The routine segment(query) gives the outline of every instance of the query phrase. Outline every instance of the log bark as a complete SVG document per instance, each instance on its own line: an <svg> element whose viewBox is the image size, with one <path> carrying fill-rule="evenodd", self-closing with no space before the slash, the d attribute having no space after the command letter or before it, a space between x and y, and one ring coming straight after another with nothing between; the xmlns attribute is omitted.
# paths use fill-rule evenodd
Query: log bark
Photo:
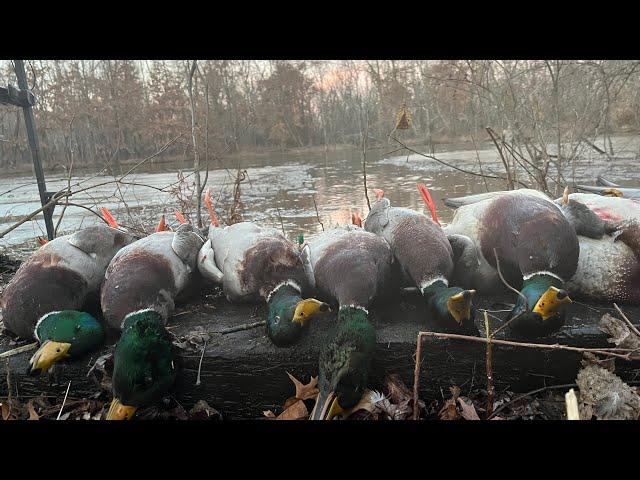
<svg viewBox="0 0 640 480"><path fill-rule="evenodd" d="M318 374L318 351L335 316L316 319L297 346L289 348L276 348L267 337L264 326L226 333L219 333L239 325L258 322L266 317L266 306L244 305L230 305L221 295L199 295L198 299L180 306L169 323L169 330L179 338L191 335L206 336L207 343L200 374L201 385L195 386L202 350L197 348L192 351L182 350L179 357L180 372L172 394L186 408L190 408L199 400L205 400L222 413L225 418L260 418L264 410L280 410L285 399L295 393L287 372L306 382L310 376ZM377 330L378 348L372 371L371 388L381 389L385 374L398 373L407 386L413 384L417 332L421 330L440 331L427 318L420 297L405 294L403 298L372 308L373 322ZM573 383L580 367L581 355L573 352L532 350L494 344L492 361L494 385L497 392L507 389L517 392L527 392L547 385ZM482 386L485 381L485 344L425 337L422 349L423 364L419 395L422 400L440 399L449 386L456 385L466 394L471 385ZM63 397L69 381L73 381L69 397L78 398L94 396L99 390L96 380L86 375L94 359L112 347L108 345L91 356L64 363L53 377L33 378L26 375L30 351L8 358L13 393L23 397L45 394ZM566 325L553 336L534 340L538 343L557 343L586 348L598 347L612 348L596 325L604 313L617 314L611 305L574 304L571 308ZM616 359L616 373L624 379L633 380L640 371L640 363ZM500 302L513 302L511 296L479 299L478 307L494 310L511 308ZM626 307L622 309L632 321L640 318L640 307ZM16 347L7 336L0 336L0 353ZM498 334L496 338L516 340L507 328ZM0 379L6 378L7 358L0 361ZM484 332L483 315L479 313L476 320L482 336ZM8 394L6 381L0 383L0 398ZM497 321L492 321L492 330L497 329ZM502 319L507 313L498 313Z"/></svg>

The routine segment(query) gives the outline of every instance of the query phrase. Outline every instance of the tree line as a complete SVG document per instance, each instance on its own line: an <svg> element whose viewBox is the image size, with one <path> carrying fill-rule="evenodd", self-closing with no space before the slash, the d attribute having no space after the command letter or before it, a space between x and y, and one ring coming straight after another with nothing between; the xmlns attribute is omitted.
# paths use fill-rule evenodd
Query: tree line
<svg viewBox="0 0 640 480"><path fill-rule="evenodd" d="M369 143L387 141L401 132L395 131L398 110L405 104L411 118L408 130L401 131L403 139L431 145L450 140L478 141L495 138L499 151L502 147L506 169L517 161L529 166L531 177L548 176L557 170L557 181L582 148L590 148L596 135L605 135L604 155L615 155L609 134L624 130L637 130L640 126L640 61L519 60L515 61L476 60L414 61L295 61L207 60L191 61L77 60L31 61L26 62L29 83L37 98L35 112L44 166L104 166L149 156L177 137L184 135L162 154L192 163L195 148L202 162L224 153L349 144L360 145L365 135ZM30 161L21 109L4 105L0 107L0 167L11 168ZM0 70L0 84L16 84L12 61L4 61Z"/></svg>

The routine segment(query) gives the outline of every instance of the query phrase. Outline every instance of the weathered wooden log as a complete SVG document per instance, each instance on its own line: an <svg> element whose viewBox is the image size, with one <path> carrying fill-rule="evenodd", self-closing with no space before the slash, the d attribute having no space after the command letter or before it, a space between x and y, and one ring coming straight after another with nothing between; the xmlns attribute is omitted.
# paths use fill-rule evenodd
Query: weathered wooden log
<svg viewBox="0 0 640 480"><path fill-rule="evenodd" d="M335 319L335 313L316 320L299 344L290 348L276 348L266 336L264 326L222 334L218 332L243 324L255 323L265 318L266 308L262 306L232 305L219 296L207 295L196 301L181 306L169 323L169 330L179 338L194 336L208 339L201 369L201 385L195 385L202 350L182 351L180 358L181 370L172 395L187 409L202 399L219 410L225 418L257 418L267 409L280 410L285 399L295 393L286 371L305 381L318 372L318 353L329 326ZM437 327L429 322L419 297L407 295L397 301L372 309L378 337L378 350L372 372L371 387L380 389L386 373L398 373L407 385L413 385L414 363L417 333L421 330L439 331ZM518 392L526 392L546 385L572 383L580 367L581 355L573 352L535 350L493 345L493 374L496 393L508 389ZM426 400L449 396L447 387L458 384L465 395L472 387L485 387L485 345L463 341L426 338L424 342L420 397ZM87 375L91 361L112 347L106 347L99 354L60 365L55 376L48 378L33 378L26 375L28 360L32 352L19 354L8 359L13 394L22 397L44 394L62 396L71 380L70 398L90 397L99 391L96 381ZM616 314L612 306L573 303L565 326L553 336L535 340L539 343L557 343L586 348L612 348L596 325L605 312ZM625 379L635 380L640 371L640 363L616 359L617 373ZM479 308L510 310L510 297L479 299ZM640 318L640 307L622 307L632 322ZM0 352L13 348L7 337L0 337ZM6 378L7 359L0 361L0 379ZM7 383L0 380L0 396L7 396ZM506 329L499 333L498 338L515 339ZM477 323L482 335L484 331L482 315L478 315ZM494 321L492 328L497 328L500 322ZM504 318L506 311L495 315Z"/></svg>

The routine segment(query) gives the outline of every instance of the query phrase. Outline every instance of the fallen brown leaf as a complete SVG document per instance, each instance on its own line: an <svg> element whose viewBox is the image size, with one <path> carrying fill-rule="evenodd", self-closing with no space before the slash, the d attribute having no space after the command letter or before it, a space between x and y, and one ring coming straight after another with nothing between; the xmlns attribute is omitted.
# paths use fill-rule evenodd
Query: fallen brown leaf
<svg viewBox="0 0 640 480"><path fill-rule="evenodd" d="M28 420L39 420L39 416L36 412L34 407L32 401L30 400L27 405L27 409L29 414L29 416Z"/></svg>
<svg viewBox="0 0 640 480"><path fill-rule="evenodd" d="M472 402L466 403L461 397L457 397L457 401L461 408L461 416L466 420L480 420L480 419Z"/></svg>
<svg viewBox="0 0 640 480"><path fill-rule="evenodd" d="M11 407L8 402L4 402L1 404L2 420L4 420L5 421L9 419L11 411Z"/></svg>
<svg viewBox="0 0 640 480"><path fill-rule="evenodd" d="M395 404L400 404L413 399L413 394L406 386L398 374L392 374L387 377L386 385L390 401Z"/></svg>
<svg viewBox="0 0 640 480"><path fill-rule="evenodd" d="M438 414L439 419L447 421L452 420L458 420L460 417L457 410L456 406L456 402L453 398L445 401L445 403L441 409Z"/></svg>
<svg viewBox="0 0 640 480"><path fill-rule="evenodd" d="M320 391L316 387L318 383L318 377L312 377L309 383L305 385L288 372L286 373L294 384L296 389L295 398L300 400L315 399Z"/></svg>
<svg viewBox="0 0 640 480"><path fill-rule="evenodd" d="M285 402L283 408L284 409L286 410L288 408L292 405L302 399L300 399L294 396L293 397L289 397Z"/></svg>
<svg viewBox="0 0 640 480"><path fill-rule="evenodd" d="M206 401L200 399L189 412L189 420L216 420L221 419L221 414L214 408L210 407Z"/></svg>
<svg viewBox="0 0 640 480"><path fill-rule="evenodd" d="M306 419L309 415L309 413L306 406L302 400L298 400L298 401L289 407L280 414L275 420L299 420Z"/></svg>

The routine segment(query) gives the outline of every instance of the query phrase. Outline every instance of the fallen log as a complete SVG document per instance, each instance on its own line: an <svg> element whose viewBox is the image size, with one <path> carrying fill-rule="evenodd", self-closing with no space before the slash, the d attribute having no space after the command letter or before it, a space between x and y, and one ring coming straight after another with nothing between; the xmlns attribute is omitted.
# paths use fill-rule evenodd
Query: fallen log
<svg viewBox="0 0 640 480"><path fill-rule="evenodd" d="M185 408L190 408L199 400L203 400L220 411L225 418L259 418L264 410L279 410L284 400L294 393L286 371L307 382L311 375L317 375L318 352L331 322L335 321L335 313L316 320L299 344L291 348L277 348L267 339L264 325L259 322L266 317L266 307L250 305L230 305L221 295L205 295L191 303L181 305L169 323L169 331L184 344L194 343L196 348L180 351L180 373L172 394ZM413 384L417 333L422 330L441 331L428 320L420 298L412 294L371 310L378 337L378 350L372 370L371 387L380 390L385 374L398 373L407 386ZM465 394L474 386L483 388L486 384L485 365L486 346L482 343L427 337L423 339L420 398L426 401L448 395L447 386L458 385ZM549 385L574 382L582 356L578 353L561 350L536 350L493 344L493 385L497 393L507 389L517 392L526 392ZM61 364L51 377L35 378L25 375L32 350L0 359L0 379L7 378L7 365L10 370L11 393L20 397L47 395L63 397L71 380L70 398L88 398L96 395L100 388L94 375L86 376L91 364L113 346L105 346L102 351L78 360ZM606 336L596 325L604 313L617 314L613 306L573 303L565 327L551 337L536 339L536 343L561 344L583 348L611 348ZM493 315L504 319L512 301L510 296L478 299L478 307L494 311ZM640 372L640 362L616 359L616 373L624 379L636 380ZM623 306L622 310L632 320L640 318L640 307ZM7 336L0 336L0 353L17 347ZM503 329L495 338L517 340L507 329ZM8 395L8 383L0 380L0 398ZM479 312L476 322L484 337L483 314ZM492 318L491 328L494 332L500 323ZM200 385L195 385L200 367Z"/></svg>

